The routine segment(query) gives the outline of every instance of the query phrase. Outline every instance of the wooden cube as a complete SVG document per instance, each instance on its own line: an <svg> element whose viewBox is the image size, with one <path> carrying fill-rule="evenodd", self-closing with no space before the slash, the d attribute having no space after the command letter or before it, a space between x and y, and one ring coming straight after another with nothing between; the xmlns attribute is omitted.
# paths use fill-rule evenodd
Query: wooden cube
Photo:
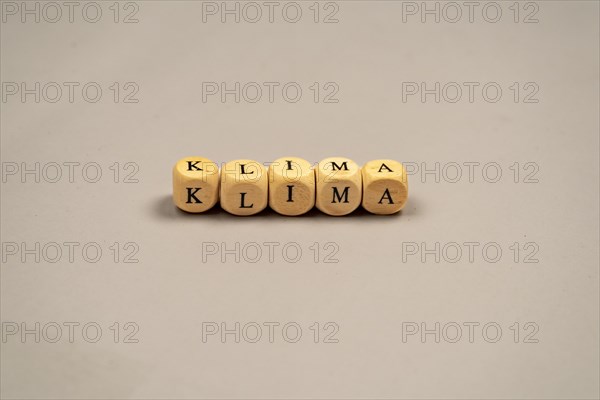
<svg viewBox="0 0 600 400"><path fill-rule="evenodd" d="M200 213L208 210L214 206L219 199L219 169L217 164L207 158L201 157L187 157L178 161L173 168L173 202L179 208L187 212L194 213Z"/></svg>
<svg viewBox="0 0 600 400"><path fill-rule="evenodd" d="M282 215L293 216L304 214L314 207L315 201L315 173L310 163L304 159L293 157L284 157L276 160L269 166L269 205L273 210Z"/></svg>
<svg viewBox="0 0 600 400"><path fill-rule="evenodd" d="M340 157L331 157L320 161L316 170L316 177L317 181L316 190L316 207L321 211L327 214L335 216L347 215L353 211L361 204L362 190L362 177L360 167L353 161L349 159Z"/></svg>
<svg viewBox="0 0 600 400"><path fill-rule="evenodd" d="M232 214L241 216L245 216L257 214L267 206L268 198L268 174L266 169L261 163L251 160L236 160L225 163L221 171L221 195L220 204L223 209Z"/></svg>
<svg viewBox="0 0 600 400"><path fill-rule="evenodd" d="M397 213L403 208L407 200L408 194L408 183L406 170L401 163L393 160L374 160L366 163L362 169L363 188L362 205L366 210L372 213L385 215Z"/></svg>

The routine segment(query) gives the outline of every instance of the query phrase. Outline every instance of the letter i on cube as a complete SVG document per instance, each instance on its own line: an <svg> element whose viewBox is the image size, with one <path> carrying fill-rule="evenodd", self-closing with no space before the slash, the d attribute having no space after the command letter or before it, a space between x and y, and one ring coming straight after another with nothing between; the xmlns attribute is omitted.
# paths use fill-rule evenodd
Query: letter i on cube
<svg viewBox="0 0 600 400"><path fill-rule="evenodd" d="M269 205L273 210L282 215L293 216L304 214L313 208L315 203L315 173L310 163L304 159L293 157L284 157L274 161L269 167Z"/></svg>

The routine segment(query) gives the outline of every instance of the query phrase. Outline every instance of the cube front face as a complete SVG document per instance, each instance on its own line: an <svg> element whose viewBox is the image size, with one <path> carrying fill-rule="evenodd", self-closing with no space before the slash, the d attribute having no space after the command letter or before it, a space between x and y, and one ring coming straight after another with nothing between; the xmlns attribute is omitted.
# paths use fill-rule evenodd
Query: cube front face
<svg viewBox="0 0 600 400"><path fill-rule="evenodd" d="M408 197L408 183L406 171L402 164L393 160L374 160L366 163L362 168L363 186L362 206L368 211L375 214L387 215L397 213L404 207Z"/></svg>
<svg viewBox="0 0 600 400"><path fill-rule="evenodd" d="M192 213L199 213L207 211L215 205L219 199L219 170L217 164L207 158L194 156L184 158L178 161L173 168L173 201L176 206L184 211Z"/></svg>
<svg viewBox="0 0 600 400"><path fill-rule="evenodd" d="M253 160L236 160L225 163L221 171L221 207L228 212L235 215L245 216L257 214L267 206L268 198L268 176L266 168L258 162Z"/></svg>
<svg viewBox="0 0 600 400"><path fill-rule="evenodd" d="M316 207L321 211L329 215L337 216L346 215L352 212L361 204L362 196L362 176L360 167L353 161L349 159L340 157L331 157L320 161L316 170L316 177L317 181L316 190Z"/></svg>
<svg viewBox="0 0 600 400"><path fill-rule="evenodd" d="M269 205L273 210L282 215L295 216L304 214L314 207L315 201L315 173L310 163L303 159L295 157L283 157L274 161L269 167Z"/></svg>

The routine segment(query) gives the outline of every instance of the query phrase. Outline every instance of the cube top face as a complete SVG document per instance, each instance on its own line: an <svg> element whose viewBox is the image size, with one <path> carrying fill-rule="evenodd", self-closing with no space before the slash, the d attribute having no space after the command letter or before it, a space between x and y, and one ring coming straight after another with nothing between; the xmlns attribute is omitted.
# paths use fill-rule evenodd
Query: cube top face
<svg viewBox="0 0 600 400"><path fill-rule="evenodd" d="M372 213L385 215L397 213L403 208L406 203L408 196L408 180L406 171L403 165L397 161L386 159L369 161L362 167L363 183L363 198L362 202L363 208Z"/></svg>
<svg viewBox="0 0 600 400"><path fill-rule="evenodd" d="M360 174L361 169L355 162L347 158L339 157L330 157L322 160L318 163L317 172L319 181L326 183L335 183L336 180L348 179L352 179L355 175Z"/></svg>
<svg viewBox="0 0 600 400"><path fill-rule="evenodd" d="M269 206L275 211L283 215L294 216L304 214L314 207L315 201L315 173L310 163L303 159L295 157L283 157L274 161L269 167Z"/></svg>
<svg viewBox="0 0 600 400"><path fill-rule="evenodd" d="M221 171L221 207L231 214L244 216L256 214L261 211L267 206L268 198L268 174L266 168L259 162L252 160L240 159L242 160L235 160L225 163Z"/></svg>
<svg viewBox="0 0 600 400"><path fill-rule="evenodd" d="M267 176L267 171L263 164L259 163L258 161L246 159L232 160L224 164L221 171L221 183L228 183L237 184L242 183L258 183Z"/></svg>
<svg viewBox="0 0 600 400"><path fill-rule="evenodd" d="M214 206L219 201L219 169L217 164L207 158L195 156L181 158L175 165L173 169L173 202L179 208L187 212L198 213L206 211Z"/></svg>
<svg viewBox="0 0 600 400"><path fill-rule="evenodd" d="M317 187L316 200L316 205L318 209L327 214L337 216L346 215L352 212L361 204L362 196L362 176L360 167L353 161L347 158L339 157L331 157L320 161L316 170Z"/></svg>
<svg viewBox="0 0 600 400"><path fill-rule="evenodd" d="M400 180L407 183L407 176L405 168L403 164L397 161L389 159L381 159L379 160L373 160L366 163L363 167L363 171L375 178L384 178L389 179Z"/></svg>
<svg viewBox="0 0 600 400"><path fill-rule="evenodd" d="M272 182L275 176L280 177L288 182L293 182L300 181L305 177L312 177L314 181L314 171L310 162L301 158L295 157L282 157L272 162L269 167L269 172L270 182Z"/></svg>
<svg viewBox="0 0 600 400"><path fill-rule="evenodd" d="M174 171L181 176L191 179L209 180L219 176L219 169L216 163L206 158L197 156L181 158L174 166Z"/></svg>

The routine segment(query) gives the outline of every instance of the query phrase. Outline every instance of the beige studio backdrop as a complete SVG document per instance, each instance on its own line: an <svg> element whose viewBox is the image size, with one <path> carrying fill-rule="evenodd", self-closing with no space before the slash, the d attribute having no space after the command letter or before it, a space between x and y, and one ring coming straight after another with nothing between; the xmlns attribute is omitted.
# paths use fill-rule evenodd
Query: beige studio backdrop
<svg viewBox="0 0 600 400"><path fill-rule="evenodd" d="M2 1L1 48L2 265L1 270L1 397L6 399L353 398L591 399L599 397L598 299L599 5L596 1L518 1L474 2L332 1L157 1L84 2ZM178 159L191 154L207 157L219 163L244 157L266 163L283 156L299 156L313 163L330 156L348 156L360 165L375 158L402 160L409 172L409 201L399 216L380 217L361 212L335 219L315 211L295 219L266 211L254 217L234 217L217 208L203 216L180 213L171 202L171 168Z"/></svg>

